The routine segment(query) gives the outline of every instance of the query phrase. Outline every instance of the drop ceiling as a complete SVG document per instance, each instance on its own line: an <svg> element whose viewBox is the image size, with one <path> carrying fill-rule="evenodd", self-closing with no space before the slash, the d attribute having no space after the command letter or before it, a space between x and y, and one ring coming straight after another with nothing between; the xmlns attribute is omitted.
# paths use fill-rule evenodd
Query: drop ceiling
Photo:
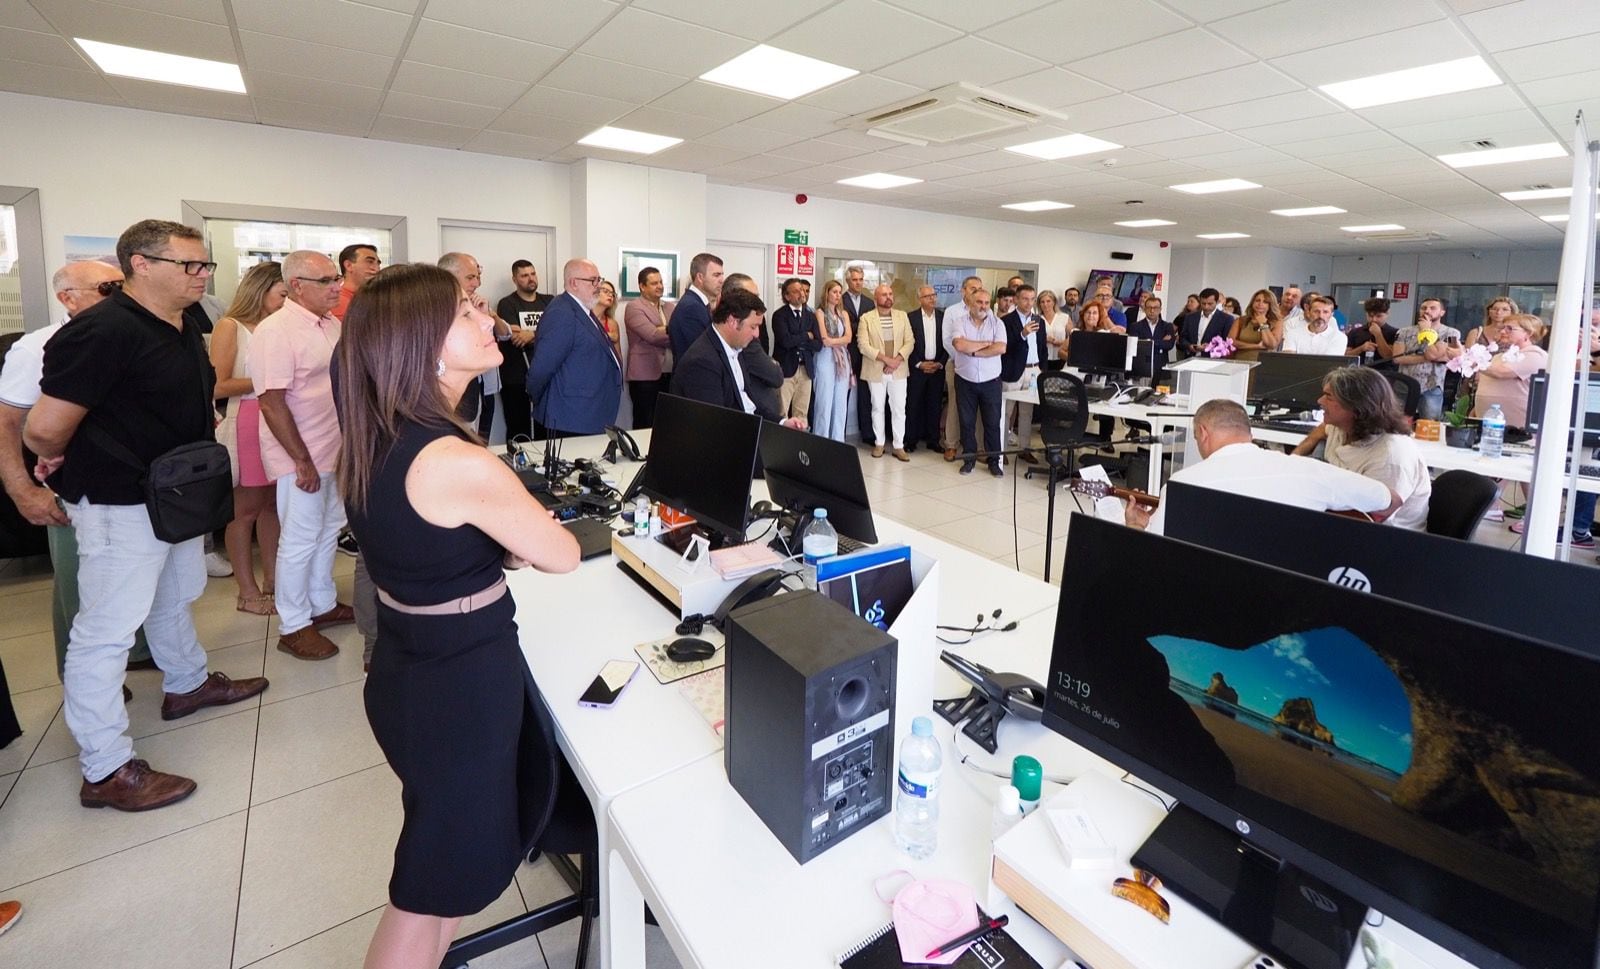
<svg viewBox="0 0 1600 969"><path fill-rule="evenodd" d="M1199 245L1198 233L1243 232L1251 238L1222 245L1273 245L1331 253L1397 248L1353 238L1338 226L1392 222L1445 237L1439 247L1554 248L1563 231L1538 217L1566 210L1564 200L1510 202L1499 192L1570 182L1570 158L1454 171L1433 158L1486 138L1502 146L1570 139L1574 114L1582 109L1600 134L1600 0L858 0L8 0L0 5L0 90L562 163L590 156L704 173L711 182ZM919 148L840 127L844 118L957 80L1066 116L1004 137ZM1508 83L1495 88L1352 111L1316 91L1316 85L1477 54ZM760 42L854 68L861 74L796 101L784 102L695 80L698 76ZM81 55L73 36L240 64L249 94L235 95L108 77ZM1001 150L1010 145L1081 131L1128 147L1047 163ZM683 144L645 158L575 144L606 124L684 138ZM1222 178L1248 178L1264 188L1224 195L1189 197L1166 186ZM885 192L846 188L838 179L880 171L923 178L918 184ZM999 206L1040 199L1072 203L1068 209L1026 215ZM1336 205L1348 214L1285 219L1270 209ZM1140 230L1114 227L1116 220L1167 218L1178 225Z"/></svg>

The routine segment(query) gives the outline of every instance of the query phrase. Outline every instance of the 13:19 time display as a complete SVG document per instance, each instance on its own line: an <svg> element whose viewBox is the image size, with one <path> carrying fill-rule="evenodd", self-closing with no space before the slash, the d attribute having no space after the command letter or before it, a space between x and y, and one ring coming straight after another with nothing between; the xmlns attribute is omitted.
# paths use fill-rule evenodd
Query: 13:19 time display
<svg viewBox="0 0 1600 969"><path fill-rule="evenodd" d="M1089 698L1091 691L1091 685L1086 681L1076 677L1065 671L1059 671L1055 674L1058 687L1069 694L1075 695L1083 699Z"/></svg>

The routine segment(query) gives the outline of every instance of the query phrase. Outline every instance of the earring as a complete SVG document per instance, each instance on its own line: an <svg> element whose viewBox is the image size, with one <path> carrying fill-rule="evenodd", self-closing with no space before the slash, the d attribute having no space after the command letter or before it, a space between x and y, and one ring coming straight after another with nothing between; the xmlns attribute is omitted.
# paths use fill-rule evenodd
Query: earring
<svg viewBox="0 0 1600 969"><path fill-rule="evenodd" d="M446 371L446 366L442 358L437 359L436 376L442 378Z"/></svg>

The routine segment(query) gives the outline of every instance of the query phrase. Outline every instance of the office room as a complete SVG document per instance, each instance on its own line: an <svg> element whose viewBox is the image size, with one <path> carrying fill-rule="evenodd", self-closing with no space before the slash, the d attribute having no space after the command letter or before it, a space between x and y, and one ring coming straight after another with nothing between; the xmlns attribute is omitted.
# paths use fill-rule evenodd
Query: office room
<svg viewBox="0 0 1600 969"><path fill-rule="evenodd" d="M1397 839L1331 810L1319 815L1236 764L1240 799L1074 717L1068 666L1076 634L1131 635L1095 613L1094 589L1164 622L1133 646L1174 670L1152 710L1184 700L1215 742L1177 731L1198 752L1269 757L1259 737L1279 730L1278 767L1431 813L1425 841L1516 872L1508 901L1593 939L1598 892L1584 868L1583 807L1499 810L1598 782L1531 711L1490 706L1549 784L1495 776L1451 793L1423 784L1388 743L1404 723L1357 728L1263 703L1318 667L1367 685L1394 668L1370 709L1437 701L1415 733L1492 731L1453 704L1449 676L1378 640L1424 615L1501 637L1555 679L1587 620L1576 600L1600 582L1590 524L1600 476L1600 395L1584 377L1593 361L1595 164L1573 137L1600 117L1600 6L1581 0L1200 0L925 2L921 0L369 0L15 0L0 8L0 335L6 497L0 506L0 665L18 733L0 748L0 966L568 966L832 965L898 913L892 871L961 883L1039 966L1369 966L1566 965L1569 954L1474 932L1469 913L1502 897L1480 870L1449 872L1460 908L1433 908L1377 877ZM495 610L518 606L510 645L558 776L538 788L581 817L584 847L529 848L486 869L424 839L394 739L398 672L375 631L425 624L387 604L385 566L358 541L416 551L344 507L329 359L357 363L324 343L314 390L335 446L297 461L302 378L265 386L245 370L270 343L239 338L290 306L318 327L371 325L384 283L460 294L463 318L494 331L498 363L428 351L461 430L565 483L552 514L605 524L611 546L580 563L542 521L519 528ZM732 406L806 434L852 467L830 493L842 552L862 539L842 505L862 509L879 549L904 544L916 593L903 608L894 712L876 753L890 760L925 716L943 752L939 849L919 858L898 844L894 781L864 823L802 864L734 775L721 720L723 661L773 605L825 580L800 547L816 509L766 431L736 514L793 576L743 620L705 620L738 582L685 591L714 567L663 553L632 499L686 511L605 429L649 452L662 395L683 392L666 339L695 302ZM95 467L124 486L102 506L69 429L174 405L116 352L76 374L44 350L74 343L73 319L143 314L162 285L199 351L233 466L230 516L136 564L81 553L94 509L142 505L143 478L97 451ZM1212 824L1252 818L1266 847L1372 911L1330 954L1307 954L1214 917L1181 886L1110 894L1165 807L1193 802ZM1334 637L1287 645L1274 629L1166 600L1212 594L1251 610L1255 589L1138 567L1110 592L1083 549L1171 554L1171 568L1250 568L1303 594L1349 605L1330 568L1360 568L1394 623L1349 629L1382 663L1333 662ZM1362 523L1205 504L1203 470L1217 452L1278 461L1291 463L1342 495L1381 482ZM571 359L538 361L534 330L575 320L595 328L602 418L586 424L545 408ZM1117 852L1117 872L1070 868L1043 809L1087 798ZM1035 691L968 733L924 701L981 693L986 673L1019 674ZM1042 770L1040 801L998 848L991 811L1020 754ZM1344 339L1328 366L1383 379L1284 378L1307 324ZM1180 626L1205 644L1273 642L1277 671L1171 647ZM1066 339L1087 312L1120 354L1112 368L1079 370ZM666 643L709 639L714 678L663 679ZM577 703L606 663L644 665L606 710ZM1022 862L1031 854L1112 901L1078 903ZM1296 557L1302 548L1347 542L1392 570ZM480 889L442 906L407 902L465 869ZM1447 587L1453 598L1390 593L1394 563L1417 561L1415 585ZM448 719L469 688L436 685L416 703ZM127 612L97 646L83 608ZM1279 501L1248 472L1213 488ZM1067 387L1074 437L1050 436L1062 413L1049 387ZM760 314L757 338L718 304L740 287L739 313ZM1330 779L1296 758L1315 748L1344 770ZM299 523L320 479L326 487L310 537ZM239 420L263 439L248 475ZM1252 394L1256 372L1302 386ZM1533 859L1561 876L1545 883L1517 867ZM1338 859L1342 836L1380 847ZM1382 424L1383 461L1358 442ZM742 927L713 930L719 905Z"/></svg>

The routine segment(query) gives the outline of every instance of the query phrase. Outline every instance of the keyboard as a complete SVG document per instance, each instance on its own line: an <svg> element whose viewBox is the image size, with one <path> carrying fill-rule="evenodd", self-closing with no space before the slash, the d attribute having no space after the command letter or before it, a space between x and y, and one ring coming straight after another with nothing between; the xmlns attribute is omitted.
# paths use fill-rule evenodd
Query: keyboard
<svg viewBox="0 0 1600 969"><path fill-rule="evenodd" d="M866 543L861 542L841 534L837 536L837 543L839 554L849 553L872 547Z"/></svg>
<svg viewBox="0 0 1600 969"><path fill-rule="evenodd" d="M1108 385L1100 385L1090 384L1085 386L1087 398L1090 402L1103 402L1108 400L1118 392L1117 388L1112 387Z"/></svg>
<svg viewBox="0 0 1600 969"><path fill-rule="evenodd" d="M1317 426L1315 422L1307 421L1252 419L1250 423L1253 428L1284 432L1304 434L1308 433Z"/></svg>

